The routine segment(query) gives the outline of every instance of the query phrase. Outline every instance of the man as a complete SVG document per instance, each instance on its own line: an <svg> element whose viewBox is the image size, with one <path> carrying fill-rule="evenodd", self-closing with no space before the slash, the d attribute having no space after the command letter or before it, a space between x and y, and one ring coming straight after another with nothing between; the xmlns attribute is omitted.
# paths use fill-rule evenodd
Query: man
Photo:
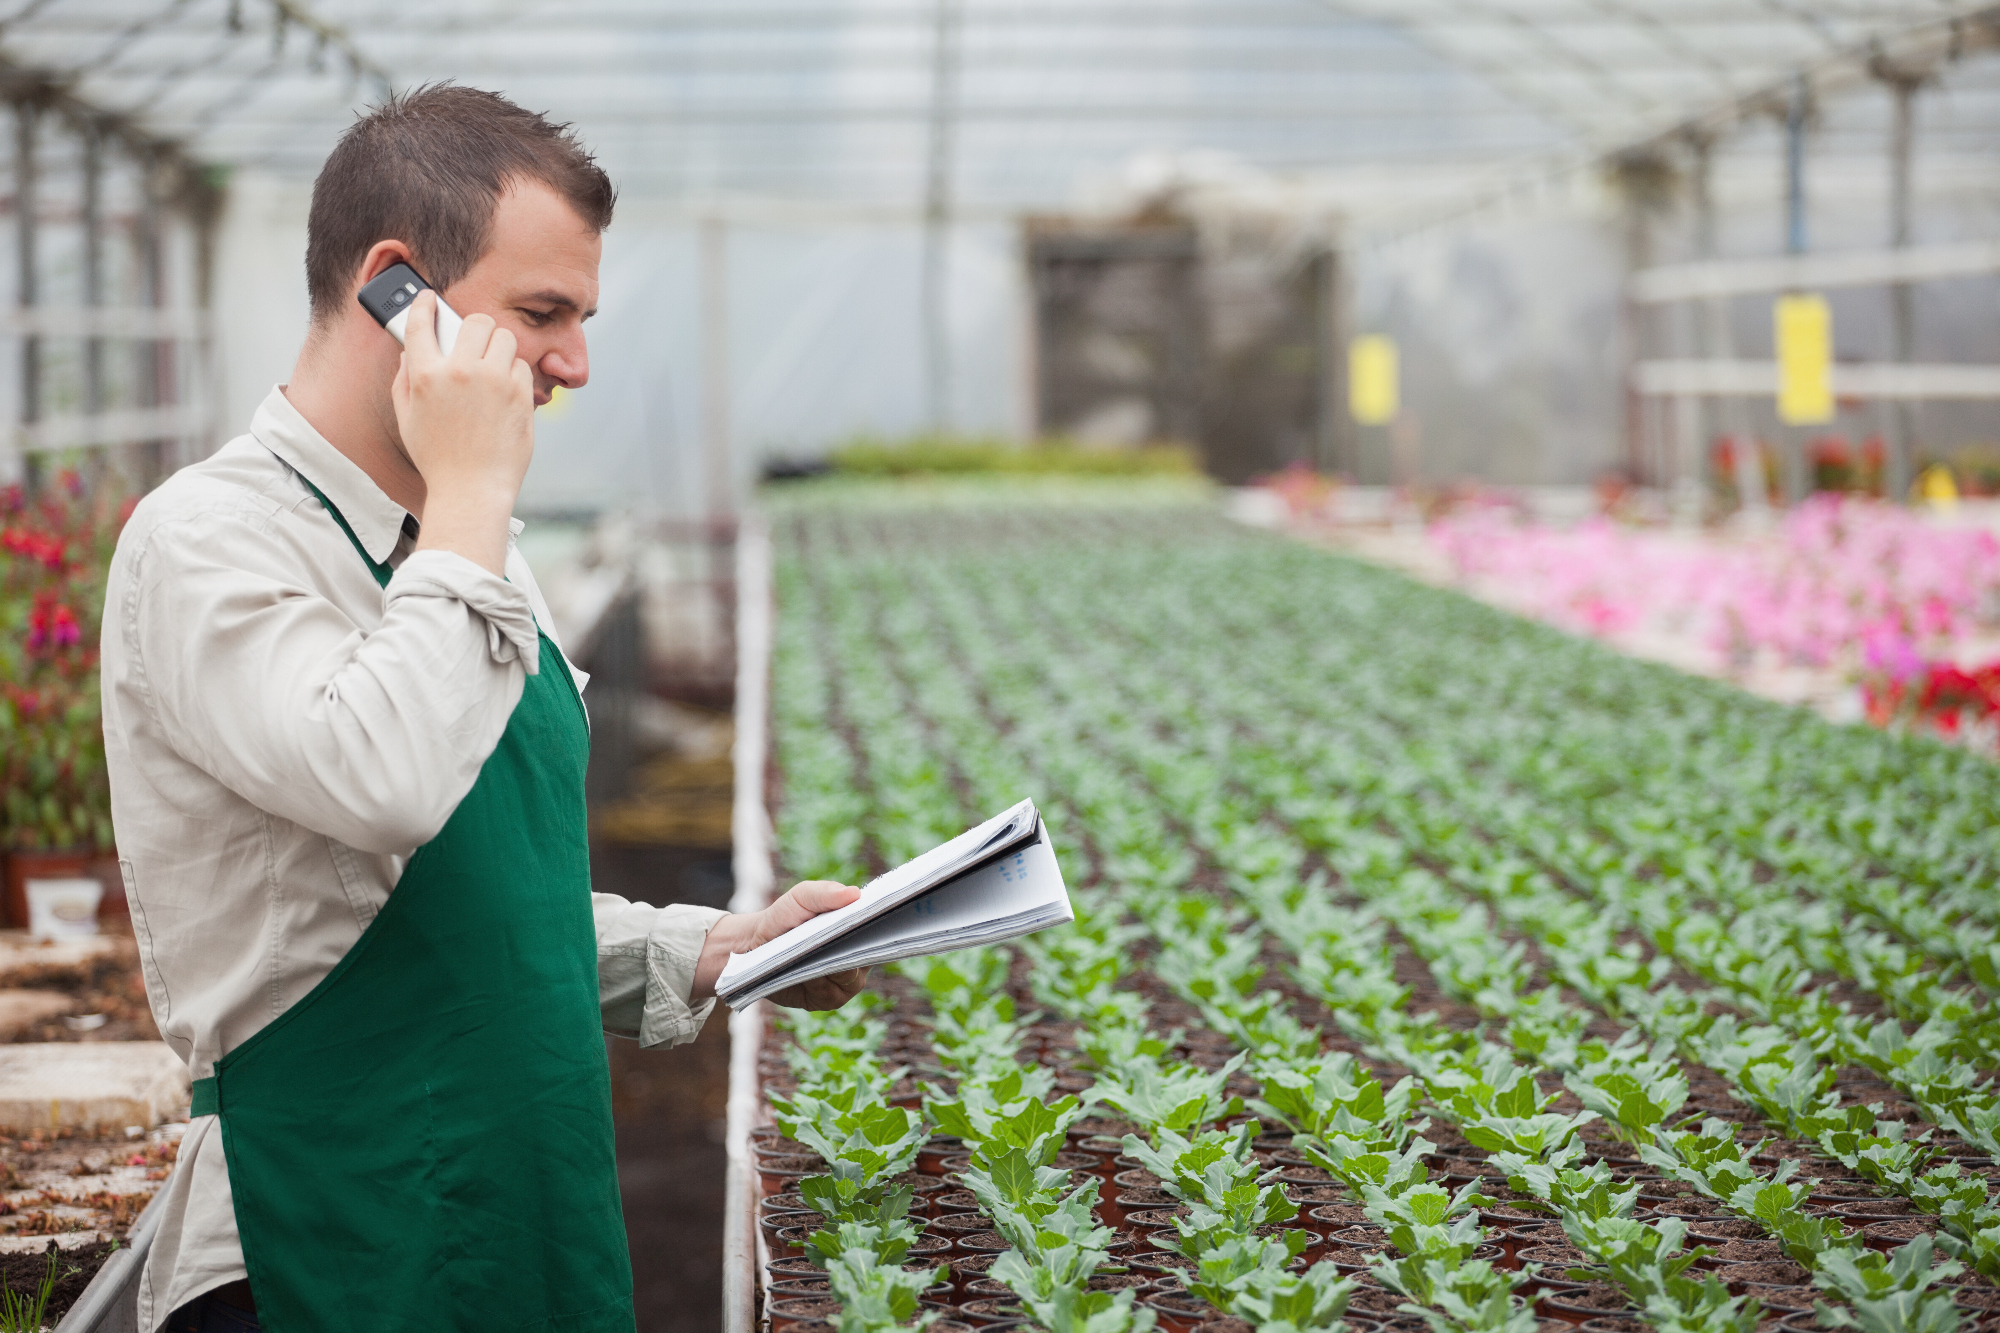
<svg viewBox="0 0 2000 1333"><path fill-rule="evenodd" d="M140 1291L143 1330L630 1330L630 1277L617 1188L602 1030L656 1045L690 1041L713 1006L713 983L728 958L856 896L851 887L807 882L756 915L638 904L590 893L582 780L588 741L580 674L564 658L531 572L515 550L511 510L533 450L532 408L589 376L582 324L597 307L600 236L613 211L611 183L568 131L486 92L438 85L386 103L350 128L316 181L307 236L312 325L291 381L268 395L245 434L143 500L122 535L109 581L102 658L107 749L125 881L153 1014L196 1078L194 1110ZM398 261L422 273L466 320L449 355L439 351L432 295L416 300L403 351L356 302L359 287ZM788 1004L833 1008L860 987L856 972L779 997Z"/></svg>

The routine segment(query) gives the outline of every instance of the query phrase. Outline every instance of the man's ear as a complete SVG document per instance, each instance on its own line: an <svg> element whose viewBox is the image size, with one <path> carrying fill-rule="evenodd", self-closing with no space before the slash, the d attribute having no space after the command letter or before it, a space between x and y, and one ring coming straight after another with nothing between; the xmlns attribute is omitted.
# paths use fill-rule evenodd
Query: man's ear
<svg viewBox="0 0 2000 1333"><path fill-rule="evenodd" d="M414 268L411 252L407 244L399 240L383 240L375 243L366 254L356 276L351 292L358 292L360 288L387 269L397 263L409 264Z"/></svg>

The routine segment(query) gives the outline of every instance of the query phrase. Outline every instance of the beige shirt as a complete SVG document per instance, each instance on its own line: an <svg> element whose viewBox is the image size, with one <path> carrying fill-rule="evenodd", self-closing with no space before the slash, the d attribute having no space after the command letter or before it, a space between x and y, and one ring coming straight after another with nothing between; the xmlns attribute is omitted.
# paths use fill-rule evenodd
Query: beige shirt
<svg viewBox="0 0 2000 1333"><path fill-rule="evenodd" d="M123 532L110 570L102 642L103 706L114 825L151 1007L162 1034L198 1078L325 978L383 906L411 854L440 830L497 744L530 673L555 666L539 659L536 624L555 641L555 629L530 570L510 540L504 580L454 553L412 550L415 522L274 390L257 411L249 433L174 476L140 503ZM656 907L593 894L604 1029L654 1046L692 1040L714 1004L688 1006L696 955L719 911L691 906ZM140 1328L151 1333L182 1303L245 1274L220 1136L211 1115L188 1126L140 1290ZM371 558L397 570L384 589L301 478L310 478L347 519Z"/></svg>

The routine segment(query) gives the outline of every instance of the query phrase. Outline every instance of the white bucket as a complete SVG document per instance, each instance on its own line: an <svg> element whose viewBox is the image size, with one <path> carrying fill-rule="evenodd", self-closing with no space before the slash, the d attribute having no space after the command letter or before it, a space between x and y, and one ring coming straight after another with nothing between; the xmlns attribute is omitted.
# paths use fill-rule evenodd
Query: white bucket
<svg viewBox="0 0 2000 1333"><path fill-rule="evenodd" d="M104 892L101 882L94 878L80 878L27 879L24 886L29 912L30 934L37 939L56 939L98 934L97 911Z"/></svg>

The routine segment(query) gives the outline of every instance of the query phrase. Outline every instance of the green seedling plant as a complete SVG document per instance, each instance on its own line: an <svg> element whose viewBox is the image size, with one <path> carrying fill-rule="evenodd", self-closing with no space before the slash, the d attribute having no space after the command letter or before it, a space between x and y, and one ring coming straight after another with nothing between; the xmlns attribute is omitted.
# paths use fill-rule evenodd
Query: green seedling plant
<svg viewBox="0 0 2000 1333"><path fill-rule="evenodd" d="M1474 1210L1494 1202L1492 1198L1478 1192L1478 1182L1471 1182L1454 1192L1434 1184L1420 1184L1393 1195L1373 1186L1362 1190L1363 1203L1369 1219L1385 1230L1391 1243L1407 1257L1444 1259L1454 1264L1468 1256L1485 1239Z"/></svg>
<svg viewBox="0 0 2000 1333"><path fill-rule="evenodd" d="M1035 1327L1047 1333L1146 1333L1155 1327L1155 1312L1136 1304L1136 1293L1129 1289L1110 1292L1060 1285L1047 1297L1021 1296L1021 1304L1031 1317Z"/></svg>
<svg viewBox="0 0 2000 1333"><path fill-rule="evenodd" d="M1842 1249L1827 1254L1814 1273L1815 1284L1845 1304L1815 1303L1823 1327L1859 1329L1866 1333L1954 1333L1961 1321L1949 1289L1936 1285L1964 1270L1951 1258L1934 1264L1931 1237L1920 1235L1890 1254L1858 1249Z"/></svg>
<svg viewBox="0 0 2000 1333"><path fill-rule="evenodd" d="M1303 1153L1311 1163L1335 1177L1351 1193L1359 1198L1373 1188L1393 1197L1428 1180L1428 1171L1421 1159L1435 1151L1435 1145L1426 1139L1416 1138L1399 1151L1379 1150L1366 1141L1334 1136L1319 1144L1308 1141L1302 1145Z"/></svg>
<svg viewBox="0 0 2000 1333"><path fill-rule="evenodd" d="M806 1258L822 1268L851 1250L870 1252L881 1265L899 1265L920 1233L916 1226L905 1218L877 1223L840 1221L816 1231L806 1238Z"/></svg>
<svg viewBox="0 0 2000 1333"><path fill-rule="evenodd" d="M1077 1044L1086 1067L1101 1071L1115 1069L1140 1060L1157 1062L1168 1054L1180 1041L1185 1033L1178 1027L1165 1034L1155 1032L1140 1021L1105 1021L1093 1025L1078 1033Z"/></svg>
<svg viewBox="0 0 2000 1333"><path fill-rule="evenodd" d="M829 1259L825 1267L831 1292L842 1303L840 1312L833 1321L841 1333L886 1333L890 1330L923 1329L936 1319L936 1312L920 1312L920 1294L946 1275L943 1267L924 1272L912 1272L881 1259L874 1251L852 1247Z"/></svg>
<svg viewBox="0 0 2000 1333"><path fill-rule="evenodd" d="M1735 1123L1718 1117L1709 1117L1695 1130L1655 1131L1654 1142L1640 1144L1641 1161L1660 1170L1667 1178L1688 1184L1707 1197L1726 1203L1741 1189L1761 1180L1759 1174L1750 1164L1750 1159L1762 1151L1768 1139L1746 1148L1737 1141ZM1796 1163L1781 1163L1776 1179L1784 1180L1796 1169Z"/></svg>
<svg viewBox="0 0 2000 1333"><path fill-rule="evenodd" d="M1530 1196L1544 1211L1591 1220L1609 1217L1629 1217L1635 1206L1641 1186L1636 1180L1622 1187L1615 1185L1611 1167L1602 1160L1580 1165L1584 1150L1581 1144L1573 1142L1541 1162L1516 1153L1492 1153L1488 1160L1507 1173L1510 1188Z"/></svg>
<svg viewBox="0 0 2000 1333"><path fill-rule="evenodd" d="M1204 1018L1213 1029L1224 1034L1258 1061L1309 1060L1322 1048L1321 1030L1301 1023L1291 1015L1291 1000L1280 992L1266 990L1244 1000L1226 996L1201 1007Z"/></svg>
<svg viewBox="0 0 2000 1333"><path fill-rule="evenodd" d="M1577 1095L1587 1109L1606 1120L1614 1136L1630 1144L1648 1141L1656 1128L1667 1121L1686 1103L1690 1086L1672 1056L1672 1042L1659 1042L1641 1058L1626 1058L1633 1052L1586 1043L1582 1066L1565 1077L1565 1085Z"/></svg>
<svg viewBox="0 0 2000 1333"><path fill-rule="evenodd" d="M1331 1052L1307 1061L1272 1061L1259 1066L1260 1096L1248 1105L1260 1116L1283 1125L1294 1134L1294 1147L1322 1146L1329 1137L1339 1137L1385 1151L1397 1151L1428 1127L1429 1120L1410 1121L1411 1109L1422 1095L1422 1083L1411 1075L1403 1078L1385 1093L1377 1080L1345 1052Z"/></svg>
<svg viewBox="0 0 2000 1333"><path fill-rule="evenodd" d="M1132 1134L1124 1138L1124 1149L1161 1180L1161 1188L1191 1207L1191 1216L1175 1219L1185 1254L1197 1255L1232 1237L1248 1236L1258 1228L1274 1226L1297 1217L1298 1207L1274 1181L1280 1172L1259 1167L1251 1147L1262 1126L1250 1120L1229 1131L1209 1130L1187 1140L1168 1128L1159 1129L1151 1146ZM1283 1239L1299 1253L1308 1238L1304 1232L1288 1232Z"/></svg>
<svg viewBox="0 0 2000 1333"><path fill-rule="evenodd" d="M1681 1180L1765 1227L1792 1259L1813 1270L1828 1250L1859 1245L1859 1237L1828 1218L1807 1215L1801 1209L1816 1180L1793 1182L1798 1161L1785 1159L1770 1176L1761 1175L1747 1163L1764 1144L1745 1150L1734 1140L1734 1126L1728 1121L1710 1117L1698 1131L1656 1133L1656 1145L1641 1145L1642 1158L1673 1179Z"/></svg>
<svg viewBox="0 0 2000 1333"><path fill-rule="evenodd" d="M1442 1071L1432 1080L1443 1110L1458 1122L1467 1142L1486 1151L1510 1153L1543 1161L1570 1143L1582 1126L1599 1118L1593 1110L1568 1115L1550 1110L1561 1094L1541 1096L1532 1073L1509 1066L1505 1076L1493 1078L1495 1071L1490 1065L1476 1072Z"/></svg>
<svg viewBox="0 0 2000 1333"><path fill-rule="evenodd" d="M1422 1315L1434 1333L1533 1333L1539 1324L1534 1307L1514 1294L1531 1274L1511 1273L1493 1268L1486 1260L1466 1262L1447 1273L1434 1275L1431 1285L1433 1310L1405 1304L1401 1310Z"/></svg>
<svg viewBox="0 0 2000 1333"><path fill-rule="evenodd" d="M905 1109L867 1100L861 1087L851 1085L821 1099L800 1093L793 1100L771 1097L773 1111L784 1134L818 1152L829 1168L829 1174L804 1177L797 1188L808 1204L832 1222L891 1222L906 1215L913 1195L909 1186L897 1184L897 1177L911 1169L928 1136L921 1118Z"/></svg>
<svg viewBox="0 0 2000 1333"><path fill-rule="evenodd" d="M1067 1131L1086 1112L1078 1098L1069 1095L1050 1103L1042 1099L1048 1091L1047 1070L1028 1071L1012 1065L1003 1075L986 1081L960 1083L957 1100L927 1095L924 1101L925 1116L941 1132L964 1140L976 1166L990 1169L996 1154L1015 1148L1032 1149L1037 1165L1048 1166L1062 1149Z"/></svg>
<svg viewBox="0 0 2000 1333"><path fill-rule="evenodd" d="M1508 1018L1506 1036L1516 1055L1544 1067L1567 1072L1581 1064L1582 1035L1590 1019L1588 1012L1563 1000L1557 987L1548 986L1523 998Z"/></svg>
<svg viewBox="0 0 2000 1333"><path fill-rule="evenodd" d="M1373 1260L1369 1272L1380 1284L1409 1298L1402 1311L1429 1317L1432 1307L1456 1308L1473 1319L1499 1318L1511 1320L1516 1302L1512 1293L1534 1275L1527 1269L1512 1273L1493 1268L1487 1260L1465 1260L1463 1255L1449 1252ZM1508 1311L1503 1317L1493 1299L1497 1294L1505 1303Z"/></svg>
<svg viewBox="0 0 2000 1333"><path fill-rule="evenodd" d="M1220 1310L1228 1311L1234 1294L1242 1289L1246 1280L1261 1270L1285 1271L1296 1257L1284 1242L1266 1237L1237 1236L1218 1244L1197 1257L1194 1268L1185 1277L1186 1288Z"/></svg>
<svg viewBox="0 0 2000 1333"><path fill-rule="evenodd" d="M1571 1270L1570 1276L1579 1280L1609 1279L1622 1287L1655 1327L1675 1333L1752 1333L1762 1312L1756 1301L1730 1295L1727 1286L1715 1277L1698 1278L1687 1275L1692 1266L1711 1252L1705 1248L1683 1249L1687 1223L1671 1216L1652 1226L1626 1217L1586 1218L1565 1213L1563 1220L1565 1235L1599 1267Z"/></svg>
<svg viewBox="0 0 2000 1333"><path fill-rule="evenodd" d="M1110 1107L1143 1126L1156 1142L1164 1132L1178 1137L1198 1132L1202 1127L1243 1113L1243 1098L1225 1092L1227 1082L1248 1057L1240 1052L1215 1071L1204 1071L1189 1064L1163 1064L1149 1057L1137 1057L1104 1071L1088 1095L1093 1103Z"/></svg>
<svg viewBox="0 0 2000 1333"><path fill-rule="evenodd" d="M1101 1182L1093 1179L1065 1193L1070 1175L1059 1168L1037 1165L1034 1149L1017 1147L996 1151L988 1168L972 1167L960 1176L1002 1236L1016 1249L1032 1258L1046 1247L1070 1244L1101 1250L1113 1233L1110 1228L1099 1227L1091 1220Z"/></svg>
<svg viewBox="0 0 2000 1333"><path fill-rule="evenodd" d="M1004 1018L1012 1019L1012 1003L1005 993L1012 956L1001 948L977 947L894 965L904 975L918 982L926 991L934 1011L963 1021L976 1012L1005 1005Z"/></svg>
<svg viewBox="0 0 2000 1333"><path fill-rule="evenodd" d="M1355 1289L1356 1281L1341 1274L1332 1263L1320 1263L1296 1272L1290 1267L1293 1256L1283 1242L1236 1239L1203 1255L1188 1283L1188 1289L1222 1311L1251 1323L1261 1333L1330 1333L1345 1327L1341 1318Z"/></svg>
<svg viewBox="0 0 2000 1333"><path fill-rule="evenodd" d="M1787 1255L1810 1270L1816 1268L1831 1251L1861 1246L1860 1235L1827 1218L1803 1213L1802 1208L1814 1182L1791 1183L1772 1179L1740 1187L1727 1202L1733 1210L1760 1223L1781 1245Z"/></svg>

